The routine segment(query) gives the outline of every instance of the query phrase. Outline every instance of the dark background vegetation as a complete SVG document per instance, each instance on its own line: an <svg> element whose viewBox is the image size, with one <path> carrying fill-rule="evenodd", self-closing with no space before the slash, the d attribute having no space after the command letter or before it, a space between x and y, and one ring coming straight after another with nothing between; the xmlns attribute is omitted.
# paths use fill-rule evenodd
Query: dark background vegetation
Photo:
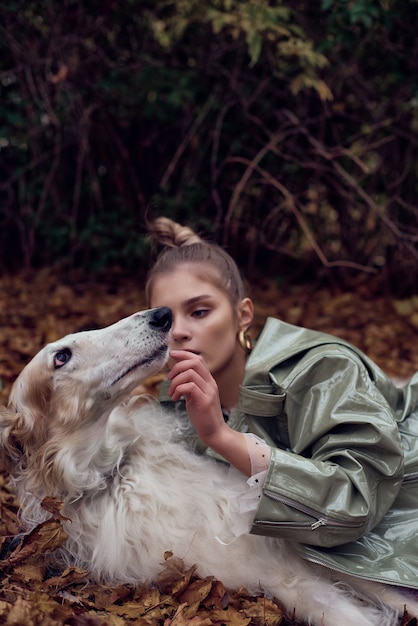
<svg viewBox="0 0 418 626"><path fill-rule="evenodd" d="M188 223L232 251L248 276L269 275L279 283L317 279L346 286L363 281L384 292L406 295L416 291L418 269L417 146L418 108L417 0L172 0L60 0L3 0L0 7L0 268L7 272L53 266L66 271L81 267L92 273L117 267L127 272L143 266L150 253L145 235L145 218L163 214Z"/></svg>

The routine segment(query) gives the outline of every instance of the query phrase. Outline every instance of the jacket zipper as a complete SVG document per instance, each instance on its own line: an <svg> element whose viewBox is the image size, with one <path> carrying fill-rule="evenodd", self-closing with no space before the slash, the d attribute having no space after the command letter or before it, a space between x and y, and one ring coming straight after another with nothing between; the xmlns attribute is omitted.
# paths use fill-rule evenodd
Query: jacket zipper
<svg viewBox="0 0 418 626"><path fill-rule="evenodd" d="M403 479L403 483L408 483L413 482L418 480L418 472L412 472L414 473L406 474L404 475Z"/></svg>
<svg viewBox="0 0 418 626"><path fill-rule="evenodd" d="M363 526L363 522L343 521L336 520L328 516L321 514L317 511L292 499L285 496L281 496L269 490L265 490L264 493L269 497L307 515L316 520L313 522L278 522L267 520L261 520L255 521L256 525L275 526L298 527L310 526L311 530L313 531L323 526L338 527L347 527L354 528Z"/></svg>

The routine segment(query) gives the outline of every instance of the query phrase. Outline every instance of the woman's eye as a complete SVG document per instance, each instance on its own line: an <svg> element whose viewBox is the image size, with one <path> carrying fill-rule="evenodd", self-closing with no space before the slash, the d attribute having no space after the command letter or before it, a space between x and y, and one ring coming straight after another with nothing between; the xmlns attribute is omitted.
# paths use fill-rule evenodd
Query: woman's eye
<svg viewBox="0 0 418 626"><path fill-rule="evenodd" d="M195 317L202 317L206 315L209 311L208 309L198 309L194 311L193 310L192 316Z"/></svg>
<svg viewBox="0 0 418 626"><path fill-rule="evenodd" d="M54 366L55 370L61 367L67 363L71 358L72 354L70 350L66 348L55 353L53 361Z"/></svg>

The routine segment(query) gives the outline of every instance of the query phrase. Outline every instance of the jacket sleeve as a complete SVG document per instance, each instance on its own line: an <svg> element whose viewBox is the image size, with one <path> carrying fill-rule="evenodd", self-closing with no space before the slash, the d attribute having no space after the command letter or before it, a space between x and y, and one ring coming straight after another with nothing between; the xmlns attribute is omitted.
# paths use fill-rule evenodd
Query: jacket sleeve
<svg viewBox="0 0 418 626"><path fill-rule="evenodd" d="M292 367L283 374L272 369L271 378L286 391L285 409L288 432L288 447L273 447L270 463L252 528L253 533L286 538L302 543L325 547L331 547L355 540L364 535L377 524L391 506L401 487L403 468L403 454L397 426L390 407L384 397L376 388L360 358L341 347L321 347L309 351Z"/></svg>

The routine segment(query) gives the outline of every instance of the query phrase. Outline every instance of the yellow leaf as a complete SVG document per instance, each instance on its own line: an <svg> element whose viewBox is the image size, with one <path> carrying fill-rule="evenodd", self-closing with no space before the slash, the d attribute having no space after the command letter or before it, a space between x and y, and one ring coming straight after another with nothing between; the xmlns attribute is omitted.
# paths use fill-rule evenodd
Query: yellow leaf
<svg viewBox="0 0 418 626"><path fill-rule="evenodd" d="M4 616L5 615L9 612L11 607L12 607L12 603L3 601L0 601L0 617ZM4 624L3 620L2 621Z"/></svg>
<svg viewBox="0 0 418 626"><path fill-rule="evenodd" d="M414 310L414 302L412 298L410 299L394 300L393 303L395 309L398 314L406 316L410 315Z"/></svg>
<svg viewBox="0 0 418 626"><path fill-rule="evenodd" d="M12 605L7 605L7 603L1 603L5 605L3 610L0 614L4 616L7 615L7 619L2 623L11 624L21 624L27 626L36 626L32 618L32 608L31 603L21 598L17 598L16 602Z"/></svg>
<svg viewBox="0 0 418 626"><path fill-rule="evenodd" d="M409 319L413 326L415 326L417 329L418 327L418 312L414 312L410 317Z"/></svg>
<svg viewBox="0 0 418 626"><path fill-rule="evenodd" d="M32 556L41 554L47 551L56 549L62 545L66 538L65 532L59 522L52 520L47 520L39 525L30 533L24 537L22 542L5 561L0 562L0 566L16 565L26 560Z"/></svg>
<svg viewBox="0 0 418 626"><path fill-rule="evenodd" d="M68 567L58 576L48 578L44 584L55 589L59 589L64 586L67 587L71 584L79 582L85 579L87 575L87 571L83 569L75 567Z"/></svg>
<svg viewBox="0 0 418 626"><path fill-rule="evenodd" d="M45 574L45 568L39 564L24 564L19 566L14 569L14 576L16 576L26 583L30 581L42 582Z"/></svg>
<svg viewBox="0 0 418 626"><path fill-rule="evenodd" d="M159 585L164 591L169 592L173 595L181 594L187 587L190 583L190 581L195 572L196 568L195 565L185 572L183 562L175 558L173 561L169 561L167 566L163 572L159 575L158 580ZM179 576L179 567L180 571L183 575Z"/></svg>
<svg viewBox="0 0 418 626"><path fill-rule="evenodd" d="M180 596L180 603L186 603L190 606L195 604L199 604L208 596L211 591L213 582L213 577L207 577L205 580L199 579L191 583Z"/></svg>
<svg viewBox="0 0 418 626"><path fill-rule="evenodd" d="M221 609L225 608L225 603L227 596L225 588L222 582L217 579L213 580L210 592L206 598L202 601L202 605L208 608L212 609L217 608Z"/></svg>
<svg viewBox="0 0 418 626"><path fill-rule="evenodd" d="M193 617L192 618L188 617L187 611L188 607L186 603L179 606L173 618L171 619L166 619L163 626L209 626L213 623L210 617L204 617L198 614Z"/></svg>
<svg viewBox="0 0 418 626"><path fill-rule="evenodd" d="M54 520L68 520L69 518L62 516L61 511L63 507L63 502L55 497L45 497L42 501L41 506L47 511L51 513Z"/></svg>
<svg viewBox="0 0 418 626"><path fill-rule="evenodd" d="M244 610L245 615L255 619L257 618L262 620L263 626L278 626L284 618L284 615L279 605L270 599L263 597L258 597L255 603L253 602L250 607Z"/></svg>
<svg viewBox="0 0 418 626"><path fill-rule="evenodd" d="M224 609L205 610L200 613L203 619L205 615L210 619L212 623L219 623L226 626L247 626L251 621L251 617L247 616L243 611L230 606L228 608Z"/></svg>

